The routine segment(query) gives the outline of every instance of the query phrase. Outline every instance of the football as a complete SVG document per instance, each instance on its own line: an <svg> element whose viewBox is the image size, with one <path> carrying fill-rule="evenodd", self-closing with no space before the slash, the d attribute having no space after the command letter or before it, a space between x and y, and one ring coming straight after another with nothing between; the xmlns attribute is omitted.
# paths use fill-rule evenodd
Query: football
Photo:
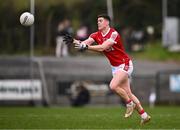
<svg viewBox="0 0 180 130"><path fill-rule="evenodd" d="M20 19L20 23L25 26L31 26L34 22L34 15L28 12L25 12L21 14Z"/></svg>

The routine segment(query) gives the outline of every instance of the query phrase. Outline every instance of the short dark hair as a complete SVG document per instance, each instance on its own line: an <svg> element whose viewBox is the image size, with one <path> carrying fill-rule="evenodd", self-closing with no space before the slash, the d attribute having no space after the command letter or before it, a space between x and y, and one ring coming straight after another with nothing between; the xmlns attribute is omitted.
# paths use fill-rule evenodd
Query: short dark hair
<svg viewBox="0 0 180 130"><path fill-rule="evenodd" d="M111 18L106 14L99 14L97 18L98 18L102 17L110 22L111 20Z"/></svg>

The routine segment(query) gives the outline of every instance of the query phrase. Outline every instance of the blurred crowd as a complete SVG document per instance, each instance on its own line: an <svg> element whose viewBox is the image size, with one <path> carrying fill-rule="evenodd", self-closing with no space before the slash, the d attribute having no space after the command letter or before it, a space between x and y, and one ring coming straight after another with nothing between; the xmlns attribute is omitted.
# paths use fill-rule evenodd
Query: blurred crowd
<svg viewBox="0 0 180 130"><path fill-rule="evenodd" d="M67 34L72 35L77 39L81 41L87 39L90 33L90 32L87 26L83 24L79 26L79 28L75 31L72 26L71 21L68 19L62 19L64 20L60 21L57 27L56 46L56 48L55 53L56 57L65 57L69 56L70 46L64 44L63 40L63 36ZM139 29L131 27L121 28L123 29L118 31L121 32L121 35L127 52L131 52L144 51L145 49L145 47L148 42L148 41L153 39L154 29L151 25L144 30L145 29Z"/></svg>
<svg viewBox="0 0 180 130"><path fill-rule="evenodd" d="M82 25L78 28L76 32L75 33L72 27L71 22L69 19L65 19L60 22L59 23L57 29L56 44L56 57L65 57L69 56L69 46L64 43L63 40L63 36L69 34L67 35L71 35L75 34L75 38L81 41L86 40L84 39L88 38L89 34L88 27L84 25Z"/></svg>
<svg viewBox="0 0 180 130"><path fill-rule="evenodd" d="M131 27L124 28L121 32L123 40L125 44L126 49L128 52L132 52L143 51L145 50L145 46L147 43L149 41L153 39L154 29L152 26L148 26L146 30L140 29L135 29Z"/></svg>

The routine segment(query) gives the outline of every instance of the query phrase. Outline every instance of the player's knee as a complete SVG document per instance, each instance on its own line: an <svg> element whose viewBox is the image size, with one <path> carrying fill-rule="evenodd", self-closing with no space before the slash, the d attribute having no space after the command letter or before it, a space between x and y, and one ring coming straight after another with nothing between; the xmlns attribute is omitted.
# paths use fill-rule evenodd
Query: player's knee
<svg viewBox="0 0 180 130"><path fill-rule="evenodd" d="M114 83L110 83L110 85L109 85L111 90L113 91L117 91L116 90L118 86L118 85Z"/></svg>

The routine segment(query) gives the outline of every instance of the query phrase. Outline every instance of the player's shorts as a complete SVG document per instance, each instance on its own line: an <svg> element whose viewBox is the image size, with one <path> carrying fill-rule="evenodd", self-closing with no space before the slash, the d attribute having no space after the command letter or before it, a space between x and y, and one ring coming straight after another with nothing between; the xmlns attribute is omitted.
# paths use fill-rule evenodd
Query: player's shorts
<svg viewBox="0 0 180 130"><path fill-rule="evenodd" d="M133 64L131 60L129 60L129 62L122 64L118 66L111 66L112 72L113 77L117 71L122 71L128 74L128 75L130 78L133 71Z"/></svg>

